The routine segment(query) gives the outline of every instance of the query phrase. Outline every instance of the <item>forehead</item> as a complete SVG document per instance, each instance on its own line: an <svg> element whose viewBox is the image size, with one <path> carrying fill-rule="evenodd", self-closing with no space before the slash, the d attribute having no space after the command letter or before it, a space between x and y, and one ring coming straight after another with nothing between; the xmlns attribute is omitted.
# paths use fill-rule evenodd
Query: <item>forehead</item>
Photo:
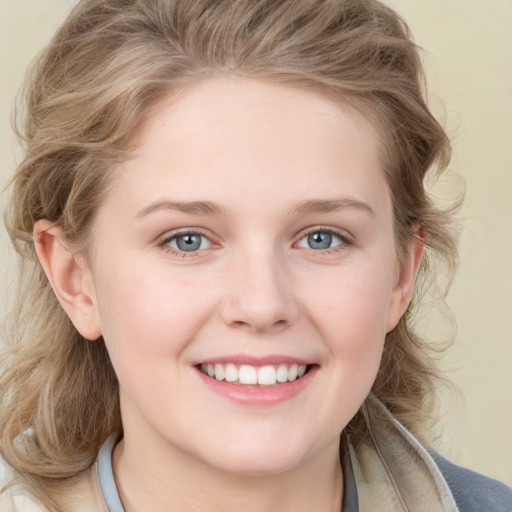
<svg viewBox="0 0 512 512"><path fill-rule="evenodd" d="M379 160L379 135L373 124L353 107L337 102L316 92L260 81L230 77L217 77L204 80L183 88L154 107L136 134L136 146L130 158L118 167L116 192L134 210L145 200L170 192L176 200L194 200L211 199L217 201L236 199L245 204L254 196L256 202L285 204L288 198L296 202L310 199L316 195L324 197L334 191L355 196L387 193L387 187Z"/></svg>

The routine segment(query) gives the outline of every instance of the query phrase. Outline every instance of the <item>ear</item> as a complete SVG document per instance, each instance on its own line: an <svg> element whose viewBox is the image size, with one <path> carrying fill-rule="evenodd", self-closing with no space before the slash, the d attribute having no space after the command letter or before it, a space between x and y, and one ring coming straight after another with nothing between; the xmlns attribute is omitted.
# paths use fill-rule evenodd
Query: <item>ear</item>
<svg viewBox="0 0 512 512"><path fill-rule="evenodd" d="M35 248L39 260L59 302L71 320L75 327L84 338L91 340L101 337L101 328L96 306L90 271L83 257L72 253L66 244L61 228L46 220L40 220L35 223L33 233Z"/></svg>
<svg viewBox="0 0 512 512"><path fill-rule="evenodd" d="M392 291L388 313L386 332L389 333L397 324L406 311L413 296L416 279L423 258L425 247L425 233L418 224L411 228L413 234L404 254L404 259L399 269L397 281Z"/></svg>

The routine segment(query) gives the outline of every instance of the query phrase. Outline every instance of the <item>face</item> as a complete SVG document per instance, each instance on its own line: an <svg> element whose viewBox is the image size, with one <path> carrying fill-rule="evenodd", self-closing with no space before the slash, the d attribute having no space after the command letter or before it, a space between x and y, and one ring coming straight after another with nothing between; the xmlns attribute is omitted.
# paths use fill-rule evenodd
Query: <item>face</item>
<svg viewBox="0 0 512 512"><path fill-rule="evenodd" d="M178 451L193 460L233 473L270 474L288 470L322 454L337 452L340 432L359 409L377 374L386 333L396 324L407 304L404 298L405 281L395 250L390 195L380 163L378 136L372 124L356 112L314 93L261 82L227 78L202 81L159 106L144 124L134 156L118 167L113 185L97 215L88 273L95 321L104 338L119 380L126 445L133 439L147 447Z"/></svg>

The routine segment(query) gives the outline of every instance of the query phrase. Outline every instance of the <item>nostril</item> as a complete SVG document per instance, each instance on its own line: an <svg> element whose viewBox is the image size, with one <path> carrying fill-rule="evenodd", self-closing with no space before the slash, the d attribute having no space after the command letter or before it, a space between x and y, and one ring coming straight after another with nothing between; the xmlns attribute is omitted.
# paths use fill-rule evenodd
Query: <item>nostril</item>
<svg viewBox="0 0 512 512"><path fill-rule="evenodd" d="M286 327L289 323L288 321L283 319L284 320L279 320L272 323L260 322L256 321L248 322L250 321L235 320L231 322L231 326L237 328L242 328L252 330L261 331L271 329L279 328L281 329Z"/></svg>
<svg viewBox="0 0 512 512"><path fill-rule="evenodd" d="M247 322L246 322L239 320L234 320L236 321L232 321L231 324L233 327L250 328L250 324Z"/></svg>

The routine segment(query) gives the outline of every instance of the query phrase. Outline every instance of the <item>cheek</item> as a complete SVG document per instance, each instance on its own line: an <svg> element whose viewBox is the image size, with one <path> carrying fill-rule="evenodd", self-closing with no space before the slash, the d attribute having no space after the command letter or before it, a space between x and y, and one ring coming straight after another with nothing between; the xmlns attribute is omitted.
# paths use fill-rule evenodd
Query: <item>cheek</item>
<svg viewBox="0 0 512 512"><path fill-rule="evenodd" d="M315 302L323 305L312 313L316 325L326 343L329 354L328 364L331 368L334 381L330 390L331 402L344 405L335 409L337 417L335 423L344 426L354 416L371 389L380 366L385 340L388 308L391 287L388 279L384 279L379 272L372 272L369 267L364 273L349 272L332 280L328 291L316 295ZM333 414L326 408L325 415Z"/></svg>
<svg viewBox="0 0 512 512"><path fill-rule="evenodd" d="M112 273L105 281L99 297L99 307L103 330L103 337L121 388L121 394L131 403L141 404L145 411L158 411L162 409L162 400L172 403L180 403L179 385L183 370L183 355L190 341L194 339L204 323L209 311L205 298L199 299L196 287L189 286L187 282L174 275L172 285L164 280L161 274L146 271L137 277ZM158 390L166 390L164 399Z"/></svg>
<svg viewBox="0 0 512 512"><path fill-rule="evenodd" d="M302 295L307 298L306 303L311 315L317 317L317 326L329 329L332 332L338 332L341 337L349 336L355 339L367 333L380 334L383 338L386 333L387 316L389 308L392 289L391 279L388 278L389 273L384 273L375 268L369 267L354 269L347 268L324 275L322 281L328 285L321 287L313 285L305 287Z"/></svg>
<svg viewBox="0 0 512 512"><path fill-rule="evenodd" d="M360 382L364 386L373 381L380 364L385 338L391 288L390 281L379 272L369 267L359 272L348 269L344 272L336 272L324 280L330 285L322 289L312 286L304 296L309 298L304 304L308 315L325 341L333 364L343 368L340 378L350 378L352 382Z"/></svg>
<svg viewBox="0 0 512 512"><path fill-rule="evenodd" d="M177 357L192 338L194 338L210 314L213 300L205 291L205 287L196 282L191 282L187 277L174 274L170 276L158 269L139 269L138 273L135 266L131 266L132 272L123 272L122 268L111 269L98 278L97 294L98 308L104 339L112 359L114 366L128 365L142 361L167 364L170 356Z"/></svg>

